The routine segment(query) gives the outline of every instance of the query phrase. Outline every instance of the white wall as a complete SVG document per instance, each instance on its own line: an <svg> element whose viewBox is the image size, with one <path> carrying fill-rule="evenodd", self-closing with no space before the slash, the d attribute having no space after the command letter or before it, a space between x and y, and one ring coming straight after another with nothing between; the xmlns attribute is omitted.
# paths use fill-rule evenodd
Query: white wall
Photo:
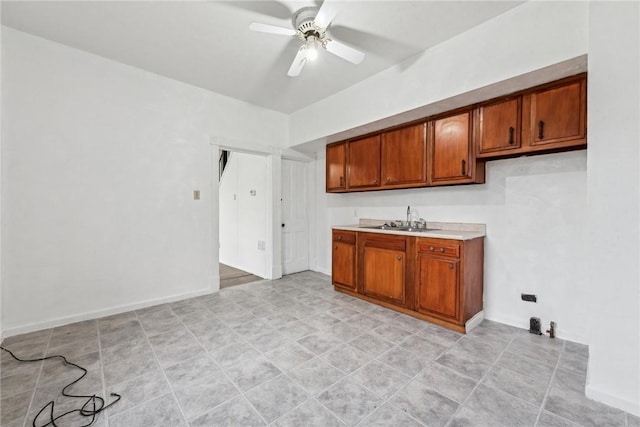
<svg viewBox="0 0 640 427"><path fill-rule="evenodd" d="M589 331L583 320L587 314L588 297L583 291L587 277L584 266L585 248L584 244L586 196L586 151L577 152L493 161L488 163L486 184L465 186L400 190L343 194L324 194L325 172L324 157L316 162L316 209L323 214L317 216L317 249L315 269L330 273L330 226L338 224L355 224L359 218L404 219L408 204L428 221L484 223L488 226L485 247L484 307L486 318L528 329L529 316L539 316L544 322L555 321L558 326L558 336L586 343ZM522 302L520 296L522 292L538 294L538 304Z"/></svg>
<svg viewBox="0 0 640 427"><path fill-rule="evenodd" d="M546 325L550 320L557 321L559 337L586 342L589 334L584 322L586 299L584 292L584 212L586 204L586 160L583 152L578 153L489 162L485 185L340 195L319 195L318 210L326 209L326 214L319 215L318 233L328 233L330 225L355 221L351 207L362 206L357 216L401 217L408 204L419 206L422 215L429 220L487 223L485 299L485 315L489 318L528 329L529 316L538 315ZM359 126L391 114L395 114L479 88L585 54L587 50L587 4L578 2L528 2L425 52L419 57L370 78L342 92L292 115L292 141L337 133L347 126ZM317 239L318 268L328 271L330 246L326 237ZM537 293L540 299L537 305L520 301L520 292ZM326 120L312 120L321 110L331 116ZM324 193L324 177L318 176L318 191ZM322 159L317 165L318 174L324 174Z"/></svg>
<svg viewBox="0 0 640 427"><path fill-rule="evenodd" d="M258 240L263 241L268 245L267 238L267 211L266 207L267 171L267 159L263 156L236 152L232 154L220 185L219 205L220 219L220 247L219 258L220 262L251 273L261 277L267 277L267 262L266 251L258 248ZM251 190L255 190L255 195L251 195Z"/></svg>
<svg viewBox="0 0 640 427"><path fill-rule="evenodd" d="M476 188L458 187L352 195L325 195L323 159L317 161L317 243L313 249L319 270L329 271L329 226L355 221L353 208L358 206L358 216L401 217L408 204L416 205L428 220L487 222L485 310L488 318L526 327L529 315L536 313L545 322L557 320L559 337L590 344L588 395L640 415L640 279L638 271L639 250L638 139L639 18L637 2L528 2L453 39L424 52L421 56L370 78L331 97L291 115L291 144L302 144L451 97L587 54L589 73L589 151L582 152L491 162L488 166L487 184ZM521 291L536 292L541 298L537 305L521 303L518 298Z"/></svg>
<svg viewBox="0 0 640 427"><path fill-rule="evenodd" d="M640 169L640 2L618 3L592 2L589 11L589 46L588 121L589 125L587 227L586 237L588 282L590 297L590 353L587 390L587 395L640 415Z"/></svg>
<svg viewBox="0 0 640 427"><path fill-rule="evenodd" d="M287 143L288 116L273 112L3 27L2 52L3 151L2 166L3 245L4 279L2 286L2 325L7 335L184 296L207 292L217 287L217 230L211 229L218 216L217 201L211 198L217 177L211 177L212 162L218 160L210 144L213 135L228 141L249 141L256 145L277 147ZM193 189L201 190L201 200L193 201Z"/></svg>
<svg viewBox="0 0 640 427"><path fill-rule="evenodd" d="M1 194L2 194L2 134L2 102L0 102L0 343L3 337L2 310L2 289L4 272L2 252L2 245L3 215L3 206ZM0 100L2 100L2 74L1 59L0 62ZM0 59L2 55L2 31L0 31ZM2 9L0 6L0 23L2 16Z"/></svg>
<svg viewBox="0 0 640 427"><path fill-rule="evenodd" d="M291 115L291 145L301 144L432 103L585 54L587 50L587 2L534 2L523 4L452 39L446 41L404 62Z"/></svg>

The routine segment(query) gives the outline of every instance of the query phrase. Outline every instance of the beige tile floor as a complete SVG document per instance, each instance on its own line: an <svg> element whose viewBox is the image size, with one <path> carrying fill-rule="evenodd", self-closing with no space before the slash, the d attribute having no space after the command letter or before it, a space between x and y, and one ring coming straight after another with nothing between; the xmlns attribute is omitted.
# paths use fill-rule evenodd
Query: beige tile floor
<svg viewBox="0 0 640 427"><path fill-rule="evenodd" d="M219 265L220 287L222 289L229 287L255 282L263 279L250 273L242 270L237 269L233 267L220 263Z"/></svg>
<svg viewBox="0 0 640 427"><path fill-rule="evenodd" d="M566 341L535 336L521 329L486 321L467 336L334 292L326 275L306 271L274 281L264 281L229 288L211 295L9 338L1 344L24 358L61 353L89 370L88 376L71 391L110 397L111 392L122 394L122 399L98 417L96 426L333 426L355 425L362 426L640 426L640 419L584 397L584 388L588 351L585 346ZM62 386L79 373L56 360L20 364L2 352L0 369L1 426L32 425L35 414L50 400L56 400L56 414L82 405L78 400L59 396ZM87 424L77 415L56 424L62 426Z"/></svg>

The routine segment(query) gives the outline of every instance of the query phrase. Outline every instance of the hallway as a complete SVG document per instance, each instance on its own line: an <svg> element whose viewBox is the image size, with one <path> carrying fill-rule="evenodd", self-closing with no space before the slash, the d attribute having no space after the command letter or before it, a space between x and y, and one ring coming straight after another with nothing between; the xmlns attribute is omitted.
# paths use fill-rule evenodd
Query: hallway
<svg viewBox="0 0 640 427"><path fill-rule="evenodd" d="M219 265L220 279L220 289L222 289L238 285L250 283L261 280L263 279L248 272L220 263Z"/></svg>

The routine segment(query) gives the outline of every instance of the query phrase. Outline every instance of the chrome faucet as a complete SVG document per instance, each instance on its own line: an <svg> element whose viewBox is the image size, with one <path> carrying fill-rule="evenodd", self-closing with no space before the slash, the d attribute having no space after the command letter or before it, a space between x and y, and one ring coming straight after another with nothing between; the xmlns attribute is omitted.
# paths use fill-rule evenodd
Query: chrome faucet
<svg viewBox="0 0 640 427"><path fill-rule="evenodd" d="M411 209L409 205L407 208L407 225L410 226L411 226Z"/></svg>

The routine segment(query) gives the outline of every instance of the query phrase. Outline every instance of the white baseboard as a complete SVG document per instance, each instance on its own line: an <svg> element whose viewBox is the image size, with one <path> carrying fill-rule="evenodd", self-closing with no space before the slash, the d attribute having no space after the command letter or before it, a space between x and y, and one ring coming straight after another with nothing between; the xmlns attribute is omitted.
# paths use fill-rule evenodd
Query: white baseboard
<svg viewBox="0 0 640 427"><path fill-rule="evenodd" d="M211 293L219 292L220 288L220 278L219 274L214 276L210 276L208 280L209 280L209 288Z"/></svg>
<svg viewBox="0 0 640 427"><path fill-rule="evenodd" d="M316 268L318 267L314 268L311 270L317 272L330 276L331 276L331 271L329 268L328 270L323 268Z"/></svg>
<svg viewBox="0 0 640 427"><path fill-rule="evenodd" d="M481 323L484 319L484 311L480 311L466 322L465 325L465 329L468 334L471 331Z"/></svg>
<svg viewBox="0 0 640 427"><path fill-rule="evenodd" d="M640 416L640 402L637 400L628 399L627 397L623 397L611 394L591 385L587 385L585 388L585 393L587 397L594 400L630 413L636 416Z"/></svg>
<svg viewBox="0 0 640 427"><path fill-rule="evenodd" d="M282 278L283 274L283 270L282 266L278 265L273 265L271 269L271 277L267 277L267 279L272 280L276 280Z"/></svg>
<svg viewBox="0 0 640 427"><path fill-rule="evenodd" d="M82 321L95 319L103 317L135 310L162 304L214 293L210 287L200 290L140 302L112 307L105 309L97 310L76 315L61 317L54 319L6 329L2 331L2 338L18 335L60 326ZM218 289L219 287L219 276L218 278Z"/></svg>

